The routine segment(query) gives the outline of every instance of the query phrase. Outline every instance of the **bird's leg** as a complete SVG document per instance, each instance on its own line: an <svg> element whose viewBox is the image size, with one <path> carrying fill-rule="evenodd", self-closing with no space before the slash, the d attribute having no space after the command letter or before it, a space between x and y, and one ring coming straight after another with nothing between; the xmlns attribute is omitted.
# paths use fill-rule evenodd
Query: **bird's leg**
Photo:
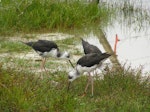
<svg viewBox="0 0 150 112"><path fill-rule="evenodd" d="M45 66L46 58L42 58L41 69L42 71L44 68L45 72L46 70Z"/></svg>
<svg viewBox="0 0 150 112"><path fill-rule="evenodd" d="M93 96L94 84L93 77L91 77L91 88L92 96Z"/></svg>
<svg viewBox="0 0 150 112"><path fill-rule="evenodd" d="M85 96L86 94L86 92L89 86L90 81L91 77L89 72L88 80L87 84L85 88L84 93L82 96Z"/></svg>
<svg viewBox="0 0 150 112"><path fill-rule="evenodd" d="M48 76L48 73L45 67L46 58L42 58L41 70L43 70L43 68Z"/></svg>
<svg viewBox="0 0 150 112"><path fill-rule="evenodd" d="M42 58L41 67L40 66L42 72L43 69L43 66L44 58Z"/></svg>
<svg viewBox="0 0 150 112"><path fill-rule="evenodd" d="M43 67L46 72L45 64L46 62L46 58L44 58Z"/></svg>
<svg viewBox="0 0 150 112"><path fill-rule="evenodd" d="M69 58L69 62L73 68L75 68L73 64Z"/></svg>

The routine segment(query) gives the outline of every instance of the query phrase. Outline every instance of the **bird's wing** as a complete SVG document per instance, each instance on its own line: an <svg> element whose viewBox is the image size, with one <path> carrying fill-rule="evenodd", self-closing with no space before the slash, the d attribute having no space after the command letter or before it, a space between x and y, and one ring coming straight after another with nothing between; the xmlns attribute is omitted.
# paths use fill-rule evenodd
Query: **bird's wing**
<svg viewBox="0 0 150 112"><path fill-rule="evenodd" d="M34 44L33 48L37 51L44 52L48 52L53 49L58 49L58 47L56 43L52 41L42 40L40 40Z"/></svg>
<svg viewBox="0 0 150 112"><path fill-rule="evenodd" d="M102 53L99 48L87 42L82 39L82 44L84 51L85 54L93 53L97 53L102 54Z"/></svg>
<svg viewBox="0 0 150 112"><path fill-rule="evenodd" d="M53 41L45 40L38 40L38 44L39 42L42 46L52 48L58 48L57 44Z"/></svg>
<svg viewBox="0 0 150 112"><path fill-rule="evenodd" d="M108 58L110 55L106 53L100 54L94 53L90 53L92 54L88 54L80 58L77 63L78 64L82 66L90 67L98 64L104 59Z"/></svg>
<svg viewBox="0 0 150 112"><path fill-rule="evenodd" d="M80 58L77 63L78 64L82 66L90 67L94 65L99 64L99 59L96 57L98 57L96 53L94 54L88 54Z"/></svg>
<svg viewBox="0 0 150 112"><path fill-rule="evenodd" d="M53 49L56 48L54 49L58 49L58 47L56 43L52 41L44 40L39 40L35 42L30 42L24 43L27 45L31 47L36 51L44 52L48 52Z"/></svg>
<svg viewBox="0 0 150 112"><path fill-rule="evenodd" d="M102 54L102 53L99 48L95 46L90 44L89 49L87 52L92 53L97 53Z"/></svg>

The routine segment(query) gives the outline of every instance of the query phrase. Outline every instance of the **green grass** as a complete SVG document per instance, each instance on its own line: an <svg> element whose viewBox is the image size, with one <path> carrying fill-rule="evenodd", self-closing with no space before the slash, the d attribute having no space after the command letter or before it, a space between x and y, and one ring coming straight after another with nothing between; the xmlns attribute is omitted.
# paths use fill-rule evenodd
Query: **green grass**
<svg viewBox="0 0 150 112"><path fill-rule="evenodd" d="M32 62L31 59L21 59L14 57L14 54L24 52L30 51L32 49L26 46L19 42L7 41L10 39L2 38L0 42L0 53L4 53L8 52L12 55L5 56L1 56L0 65L0 111L7 112L25 112L29 111L36 112L44 112L42 111L51 112L150 112L150 79L143 79L141 76L140 70L121 70L108 72L107 74L103 74L105 79L99 81L98 78L94 81L94 97L91 97L91 91L89 87L86 97L81 98L79 95L83 93L85 85L86 85L87 77L83 76L74 81L72 84L69 93L67 90L67 71L60 71L54 68L60 66L65 70L63 67L68 66L63 64L58 63L54 63L51 59L46 63L46 67L57 70L55 72L49 71L48 75L44 73L35 73L31 71L32 68L39 69L40 65L40 62ZM55 0L2 0L0 10L1 15L0 18L0 35L12 35L19 32L44 32L49 31L60 30L81 29L89 30L85 28L89 26L97 26L104 24L102 23L107 23L110 16L110 9L103 7L98 8L96 4L84 4L81 2L59 2ZM56 41L61 48L70 49L80 41L77 35L74 39L70 38L59 41ZM21 37L26 39L35 38L31 36L25 35ZM80 55L82 53L78 50L75 50L74 54ZM58 85L55 86L52 81L58 82ZM81 35L79 31L75 33ZM43 79L39 77L43 74Z"/></svg>
<svg viewBox="0 0 150 112"><path fill-rule="evenodd" d="M12 52L18 52L18 53L23 51L27 51L31 50L31 48L18 41L19 42L6 40L4 41L0 41L0 48L1 48L0 52L2 53L6 52L4 53L9 52L9 53Z"/></svg>
<svg viewBox="0 0 150 112"><path fill-rule="evenodd" d="M76 28L77 29L86 27L90 25L91 24L96 24L100 25L101 23L105 23L107 22L110 15L110 11L106 9L108 8L102 7L98 8L97 4L86 4L77 0L74 0L70 2L63 2L51 0L18 0L14 1L8 0L2 0L0 4L1 6L0 10L1 14L0 21L0 29L1 35L11 35L15 33L22 32L42 32L53 31L58 30L56 31L64 30L68 30Z"/></svg>
<svg viewBox="0 0 150 112"><path fill-rule="evenodd" d="M19 111L30 111L35 112L39 111L64 112L118 112L149 112L150 108L149 106L150 102L150 86L149 79L141 80L141 74L136 72L131 71L119 70L115 72L111 72L104 75L104 80L95 80L94 87L95 88L94 93L94 97L89 96L91 95L90 88L89 89L86 96L82 98L78 95L83 93L84 88L86 83L87 77L83 76L79 78L72 83L71 88L69 92L67 92L67 73L58 71L53 74L49 72L49 76L45 76L42 80L36 75L32 73L24 72L23 71L17 72L11 69L3 70L5 69L0 68L0 110L5 112L10 111L14 112ZM52 80L57 81L59 85L54 86L51 82Z"/></svg>

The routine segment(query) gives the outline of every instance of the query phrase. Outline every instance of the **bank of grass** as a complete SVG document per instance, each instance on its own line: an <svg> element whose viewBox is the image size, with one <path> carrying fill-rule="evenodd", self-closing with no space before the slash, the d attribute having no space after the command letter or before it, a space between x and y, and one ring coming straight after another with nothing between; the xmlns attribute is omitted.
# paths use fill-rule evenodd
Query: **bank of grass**
<svg viewBox="0 0 150 112"><path fill-rule="evenodd" d="M1 35L7 35L16 33L21 32L38 32L55 31L67 30L77 28L75 29L87 27L92 24L97 24L106 23L108 20L110 12L107 8L103 7L98 8L97 4L86 4L77 0L73 0L68 2L64 0L65 1L53 0L17 0L13 1L9 0L2 0L0 4L1 6L0 10L1 14L0 21L1 22L0 27L0 31Z"/></svg>
<svg viewBox="0 0 150 112"><path fill-rule="evenodd" d="M45 75L46 76L42 79L33 73L25 72L22 71L18 72L14 70L10 69L3 70L5 69L0 68L0 110L5 112L8 111L16 112L23 111L30 111L35 112L39 111L56 112L110 112L149 112L150 108L149 106L150 102L150 84L149 79L142 79L140 72L136 72L129 70L128 71L124 70L120 70L113 72L109 72L104 75L104 80L95 80L94 85L94 97L90 96L91 92L89 87L89 89L86 96L82 98L79 94L83 93L84 88L86 83L87 77L83 76L74 81L72 84L69 92L67 92L67 73L58 71L54 73L49 73L49 76ZM58 82L58 85L51 84L52 80Z"/></svg>

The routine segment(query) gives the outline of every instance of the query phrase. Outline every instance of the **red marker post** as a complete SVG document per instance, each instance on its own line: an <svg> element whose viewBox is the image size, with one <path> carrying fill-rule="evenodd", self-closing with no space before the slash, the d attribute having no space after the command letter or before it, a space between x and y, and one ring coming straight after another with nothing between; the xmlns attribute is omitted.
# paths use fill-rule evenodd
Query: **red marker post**
<svg viewBox="0 0 150 112"><path fill-rule="evenodd" d="M120 41L120 38L119 40L117 33L116 36L114 48L114 52L116 56L116 50L118 41Z"/></svg>

